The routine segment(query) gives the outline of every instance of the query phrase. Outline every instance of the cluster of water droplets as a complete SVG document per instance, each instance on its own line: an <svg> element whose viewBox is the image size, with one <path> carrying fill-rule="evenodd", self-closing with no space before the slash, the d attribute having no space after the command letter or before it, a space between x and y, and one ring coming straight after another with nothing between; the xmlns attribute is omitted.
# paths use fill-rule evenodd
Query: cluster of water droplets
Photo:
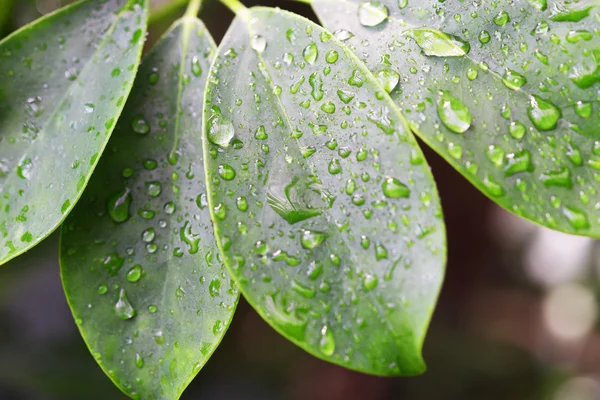
<svg viewBox="0 0 600 400"><path fill-rule="evenodd" d="M598 224L595 182L600 175L596 137L599 114L595 99L600 75L600 40L598 4L593 2L529 0L525 3L507 2L440 3L433 0L418 4L389 0L321 5L313 5L325 26L342 34L352 50L375 72L386 65L410 73L402 78L391 96L419 134L463 173L470 176L483 191L516 213L562 230L585 231Z"/></svg>
<svg viewBox="0 0 600 400"><path fill-rule="evenodd" d="M229 322L237 301L237 290L226 271L216 245L208 208L198 111L202 106L201 96L215 48L201 24L187 19L167 34L143 63L133 90L132 99L125 108L99 167L76 210L69 218L63 242L64 264L75 282L86 281L87 287L66 283L79 322L94 350L100 354L100 362L130 394L158 390L181 393L191 374L199 370L222 336ZM172 49L181 49L190 52L173 59ZM100 317L107 328L90 328ZM106 346L104 334L114 348Z"/></svg>
<svg viewBox="0 0 600 400"><path fill-rule="evenodd" d="M412 140L401 116L393 111L388 95L399 87L401 73L390 65L382 66L373 76L355 60L339 42L353 36L348 30L330 33L280 11L264 14L247 20L248 27L226 38L209 79L206 130L211 145L208 150L209 182L212 186L212 209L221 247L248 298L266 318L296 341L340 363L350 363L366 341L369 328L384 326L387 316L402 307L412 307L410 289L399 303L396 295L388 297L386 293L395 290L412 263L410 253L422 251L434 256L423 263L423 274L414 279L437 280L441 268L439 204L421 152ZM389 359L389 365L373 367L394 372L399 366ZM392 344L394 335L378 338Z"/></svg>

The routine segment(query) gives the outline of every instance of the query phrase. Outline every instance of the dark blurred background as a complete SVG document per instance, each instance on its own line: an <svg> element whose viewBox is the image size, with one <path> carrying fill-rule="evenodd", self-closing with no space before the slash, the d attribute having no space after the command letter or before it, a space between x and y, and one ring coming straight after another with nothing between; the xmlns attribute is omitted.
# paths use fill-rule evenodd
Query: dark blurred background
<svg viewBox="0 0 600 400"><path fill-rule="evenodd" d="M184 394L182 399L235 400L397 400L600 400L600 330L598 324L598 303L600 268L600 246L596 241L550 231L518 218L499 208L482 195L440 158L426 149L442 197L449 238L449 260L446 279L423 351L430 370L416 378L377 378L349 371L313 358L277 334L242 299L233 322L220 347ZM96 364L79 335L62 292L57 259L58 237L55 233L35 249L0 269L0 400L125 399ZM0 37L68 2L64 0L0 0ZM231 13L216 1L207 0L202 15L218 43L232 19ZM309 6L281 0L244 0L247 6L258 4L282 7L314 19ZM174 12L152 24L148 43L149 47L180 13ZM182 4L181 0L153 0L153 7L160 7L162 3Z"/></svg>

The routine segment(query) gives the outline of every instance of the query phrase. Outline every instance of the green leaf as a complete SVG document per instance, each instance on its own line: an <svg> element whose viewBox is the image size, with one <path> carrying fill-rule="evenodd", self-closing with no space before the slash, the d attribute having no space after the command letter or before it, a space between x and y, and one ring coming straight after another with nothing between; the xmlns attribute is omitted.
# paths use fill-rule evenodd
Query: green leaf
<svg viewBox="0 0 600 400"><path fill-rule="evenodd" d="M425 369L420 350L443 277L446 252L445 233L437 190L425 160L408 127L376 80L340 41L310 21L276 8L241 9L220 47L210 78L204 108L205 159L211 211L222 254L242 293L265 320L290 340L318 357L352 369L378 375L417 374Z"/></svg>
<svg viewBox="0 0 600 400"><path fill-rule="evenodd" d="M391 95L400 110L409 120L413 131L447 160L479 189L503 207L525 218L564 232L600 237L600 194L597 188L600 177L600 103L597 98L600 85L599 0L560 1L530 0L526 2L440 2L436 0L386 0L367 2L360 0L312 0L313 8L327 28L348 39L346 43L374 71L390 69L401 75L401 82ZM374 26L365 26L364 13L380 15L379 7L387 9L387 16Z"/></svg>
<svg viewBox="0 0 600 400"><path fill-rule="evenodd" d="M76 3L19 30L0 43L0 265L34 246L56 229L78 200L106 144L131 88L140 58L146 27L147 2L143 0L116 0L102 1L90 0Z"/></svg>
<svg viewBox="0 0 600 400"><path fill-rule="evenodd" d="M201 118L202 102L206 78L216 47L204 25L197 18L185 17L177 22L143 61L129 100L106 151L80 202L63 226L61 252L62 277L68 300L83 337L100 364L117 386L133 398L150 399L177 399L216 348L230 323L238 298L237 290L220 260L213 233L206 198L202 155Z"/></svg>

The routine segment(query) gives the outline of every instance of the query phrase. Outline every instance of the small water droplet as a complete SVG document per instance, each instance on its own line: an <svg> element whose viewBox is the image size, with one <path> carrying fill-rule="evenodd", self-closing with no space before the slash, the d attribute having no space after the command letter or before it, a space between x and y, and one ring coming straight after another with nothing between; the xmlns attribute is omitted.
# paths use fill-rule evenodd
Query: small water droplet
<svg viewBox="0 0 600 400"><path fill-rule="evenodd" d="M335 339L332 330L326 326L323 326L321 330L321 338L319 342L319 347L321 352L326 356L330 356L334 354L336 344L335 343Z"/></svg>
<svg viewBox="0 0 600 400"><path fill-rule="evenodd" d="M318 49L315 43L311 43L304 48L303 53L303 57L305 61L309 64L314 64L317 58L318 54Z"/></svg>
<svg viewBox="0 0 600 400"><path fill-rule="evenodd" d="M126 222L129 218L129 209L132 199L132 197L129 189L127 187L121 191L115 194L108 199L107 206L107 210L110 217L114 222L119 223Z"/></svg>
<svg viewBox="0 0 600 400"><path fill-rule="evenodd" d="M119 295L118 301L115 305L115 311L118 317L124 320L128 320L136 316L136 312L130 303L127 297L125 290L121 288Z"/></svg>
<svg viewBox="0 0 600 400"><path fill-rule="evenodd" d="M263 53L266 48L267 44L266 39L262 36L257 34L252 36L251 41L251 47L256 51L259 53Z"/></svg>

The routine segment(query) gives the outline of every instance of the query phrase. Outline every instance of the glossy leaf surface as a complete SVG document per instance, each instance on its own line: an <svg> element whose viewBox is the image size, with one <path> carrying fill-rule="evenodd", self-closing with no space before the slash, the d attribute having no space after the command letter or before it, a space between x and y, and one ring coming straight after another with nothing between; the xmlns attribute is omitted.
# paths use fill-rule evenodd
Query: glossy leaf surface
<svg viewBox="0 0 600 400"><path fill-rule="evenodd" d="M320 27L303 18L278 9L256 8L241 11L221 44L207 87L204 123L206 169L208 173L209 201L217 234L226 263L246 298L273 327L300 347L321 358L359 371L381 375L416 374L425 369L420 350L443 276L445 257L445 231L435 184L415 139L379 83L346 47Z"/></svg>
<svg viewBox="0 0 600 400"><path fill-rule="evenodd" d="M0 265L35 245L53 231L70 211L81 194L105 146L127 98L138 66L146 29L146 2L142 0L119 0L97 1L91 0L77 3L48 16L16 32L0 43Z"/></svg>
<svg viewBox="0 0 600 400"><path fill-rule="evenodd" d="M413 130L483 192L499 204L521 216L561 231L600 237L600 194L597 190L600 172L600 9L598 0L550 1L542 0L482 2L387 0L368 2L357 0L312 0L313 7L327 28L337 32L373 72L393 70L402 77L391 95L400 110L410 122Z"/></svg>
<svg viewBox="0 0 600 400"><path fill-rule="evenodd" d="M61 260L62 278L69 303L84 338L101 366L118 386L133 398L148 399L177 399L216 348L230 323L238 298L237 291L218 255L206 200L202 152L202 101L206 79L216 46L202 23L195 18L187 17L175 24L143 61L129 100L105 153L80 202L66 221L62 231Z"/></svg>

